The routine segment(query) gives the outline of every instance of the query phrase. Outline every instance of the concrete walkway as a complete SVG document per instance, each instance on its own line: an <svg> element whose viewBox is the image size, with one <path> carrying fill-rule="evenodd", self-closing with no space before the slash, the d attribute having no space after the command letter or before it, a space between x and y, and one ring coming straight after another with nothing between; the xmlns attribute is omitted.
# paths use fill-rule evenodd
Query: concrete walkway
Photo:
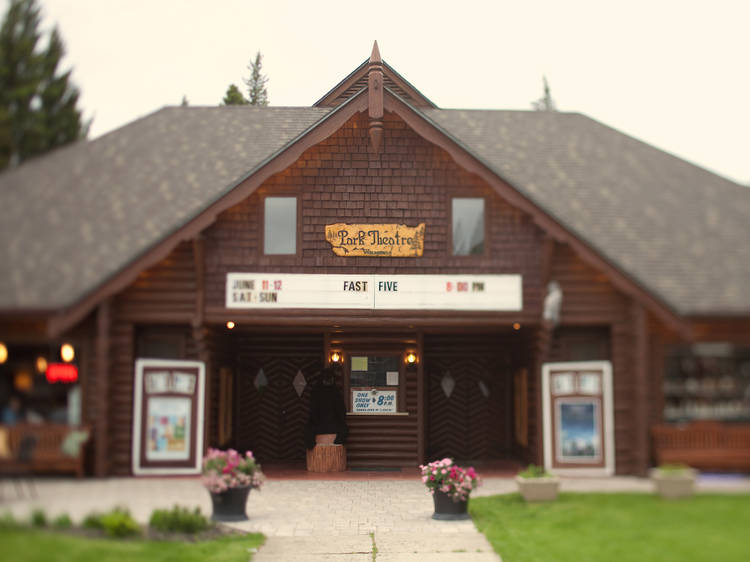
<svg viewBox="0 0 750 562"><path fill-rule="evenodd" d="M282 561L373 560L373 548L377 549L376 560L381 562L407 560L500 561L471 521L432 521L432 499L415 475L414 479L319 480L269 479L261 492L252 491L248 503L249 521L233 524L238 529L265 533L267 542L254 557L255 562ZM66 512L78 523L91 511L102 511L118 505L127 506L137 520L145 524L154 508L170 508L174 504L200 507L205 514L211 513L210 498L196 478L114 478L110 479L35 479L38 497L17 499L13 483L0 480L0 514L9 510L16 518L27 518L34 507L42 507L50 518ZM562 484L562 491L651 491L649 480L628 477L599 478L564 478ZM698 483L698 491L750 492L750 478L705 477ZM483 496L517 491L512 478L488 477L474 495Z"/></svg>

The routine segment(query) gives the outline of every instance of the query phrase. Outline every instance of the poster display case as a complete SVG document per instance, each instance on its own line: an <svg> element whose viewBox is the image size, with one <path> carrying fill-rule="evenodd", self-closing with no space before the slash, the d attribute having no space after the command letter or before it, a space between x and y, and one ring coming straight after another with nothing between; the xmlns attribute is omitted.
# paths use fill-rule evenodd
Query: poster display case
<svg viewBox="0 0 750 562"><path fill-rule="evenodd" d="M132 461L134 474L200 474L203 443L205 368L203 362L154 359L136 359L135 370Z"/></svg>
<svg viewBox="0 0 750 562"><path fill-rule="evenodd" d="M547 363L542 369L544 446L545 468L556 473L611 475L614 471L614 437L612 391L612 372L611 363L607 361Z"/></svg>

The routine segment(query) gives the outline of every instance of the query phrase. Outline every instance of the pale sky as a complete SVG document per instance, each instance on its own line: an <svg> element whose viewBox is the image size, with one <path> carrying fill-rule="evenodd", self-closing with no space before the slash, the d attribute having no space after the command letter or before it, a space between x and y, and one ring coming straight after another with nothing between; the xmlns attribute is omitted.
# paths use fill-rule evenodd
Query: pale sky
<svg viewBox="0 0 750 562"><path fill-rule="evenodd" d="M242 87L249 60L261 50L271 106L310 106L368 57L376 38L384 59L440 108L525 109L542 94L542 75L546 75L559 110L581 113L738 182L750 185L750 0L620 0L450 1L413 1L331 2L264 0L41 0L46 25L57 22L68 50L66 65L73 67L73 79L82 91L81 102L86 117L93 117L93 138L167 105L178 105L185 94L191 105L218 105L230 82Z"/></svg>

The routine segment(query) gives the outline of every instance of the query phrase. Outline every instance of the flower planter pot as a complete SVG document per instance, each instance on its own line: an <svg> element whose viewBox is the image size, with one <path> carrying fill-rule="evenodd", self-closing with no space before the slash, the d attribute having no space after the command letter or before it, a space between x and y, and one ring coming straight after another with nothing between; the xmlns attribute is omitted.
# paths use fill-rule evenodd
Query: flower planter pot
<svg viewBox="0 0 750 562"><path fill-rule="evenodd" d="M219 493L210 492L213 507L212 520L223 522L242 521L247 520L246 509L247 498L251 488L249 486L238 488L231 488Z"/></svg>
<svg viewBox="0 0 750 562"><path fill-rule="evenodd" d="M433 493L434 507L434 512L431 518L438 520L462 520L470 518L467 512L468 500L453 501L452 497L445 493L437 490Z"/></svg>
<svg viewBox="0 0 750 562"><path fill-rule="evenodd" d="M654 484L655 490L662 498L674 499L692 496L694 492L694 483L698 472L690 468L678 471L663 471L657 468L651 470L651 479Z"/></svg>
<svg viewBox="0 0 750 562"><path fill-rule="evenodd" d="M517 475L516 480L521 494L527 502L553 501L557 498L560 484L559 478L556 477L524 478Z"/></svg>

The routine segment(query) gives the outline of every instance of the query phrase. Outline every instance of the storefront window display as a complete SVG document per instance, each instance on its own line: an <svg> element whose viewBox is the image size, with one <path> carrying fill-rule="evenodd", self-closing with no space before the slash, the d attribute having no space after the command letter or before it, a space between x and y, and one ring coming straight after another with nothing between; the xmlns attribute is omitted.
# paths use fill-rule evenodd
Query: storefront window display
<svg viewBox="0 0 750 562"><path fill-rule="evenodd" d="M750 422L750 347L740 347L721 342L705 342L687 346L674 347L667 356L664 383L664 420L668 422L686 422L698 420L711 420L731 422Z"/></svg>
<svg viewBox="0 0 750 562"><path fill-rule="evenodd" d="M62 362L57 347L30 345L17 345L5 344L7 351L7 358L0 366L0 408L3 412L3 423L9 424L22 422L79 425L81 420L81 405L78 367L74 360L69 363Z"/></svg>

